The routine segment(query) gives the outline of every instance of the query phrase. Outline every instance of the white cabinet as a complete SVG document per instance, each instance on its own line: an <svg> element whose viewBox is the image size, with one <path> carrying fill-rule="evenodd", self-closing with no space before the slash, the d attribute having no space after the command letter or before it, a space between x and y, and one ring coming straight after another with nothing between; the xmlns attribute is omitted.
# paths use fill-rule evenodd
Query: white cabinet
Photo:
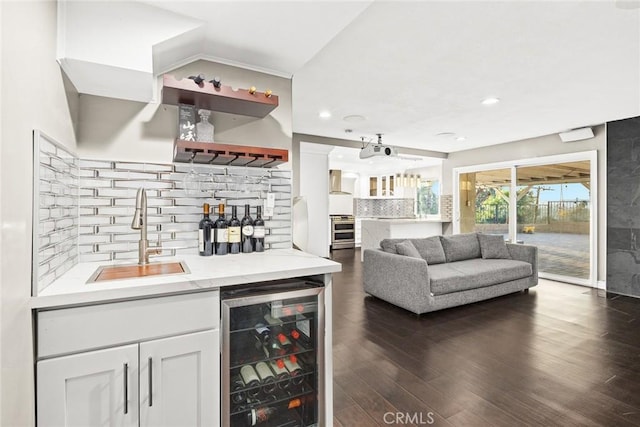
<svg viewBox="0 0 640 427"><path fill-rule="evenodd" d="M39 427L58 426L145 426L151 427L178 426L214 426L219 424L220 353L219 348L219 291L198 293L37 312L37 423Z"/></svg>
<svg viewBox="0 0 640 427"><path fill-rule="evenodd" d="M212 426L219 422L219 413L213 402L219 401L219 336L217 330L191 334L46 360L39 362L37 366L38 382L38 426L147 426L151 427L176 426Z"/></svg>
<svg viewBox="0 0 640 427"><path fill-rule="evenodd" d="M40 361L37 365L38 385L37 391L38 426L138 426L138 344L119 347Z"/></svg>
<svg viewBox="0 0 640 427"><path fill-rule="evenodd" d="M199 333L191 334L147 342L140 344L140 426L158 427L169 426L213 426L218 424L219 416L212 402L219 402L219 337L217 331L207 331Z"/></svg>

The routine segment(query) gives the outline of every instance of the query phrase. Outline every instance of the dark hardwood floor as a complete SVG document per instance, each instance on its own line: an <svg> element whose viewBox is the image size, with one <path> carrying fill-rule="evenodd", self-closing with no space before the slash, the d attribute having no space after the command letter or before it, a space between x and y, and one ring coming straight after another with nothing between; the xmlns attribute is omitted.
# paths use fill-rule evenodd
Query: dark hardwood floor
<svg viewBox="0 0 640 427"><path fill-rule="evenodd" d="M479 303L418 316L363 293L359 250L340 250L332 253L332 258L343 264L343 271L333 276L334 389L334 425L343 427L403 425L476 426L640 426L640 299L612 295L587 288L543 280L527 294L518 293Z"/></svg>

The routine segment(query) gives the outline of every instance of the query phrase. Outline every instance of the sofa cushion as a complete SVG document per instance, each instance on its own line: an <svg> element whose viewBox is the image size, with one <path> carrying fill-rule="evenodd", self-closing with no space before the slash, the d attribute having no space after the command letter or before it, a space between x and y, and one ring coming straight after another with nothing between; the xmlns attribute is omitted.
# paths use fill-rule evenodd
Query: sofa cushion
<svg viewBox="0 0 640 427"><path fill-rule="evenodd" d="M493 235L479 233L477 236L480 244L482 259L511 259L511 256L502 235Z"/></svg>
<svg viewBox="0 0 640 427"><path fill-rule="evenodd" d="M532 276L532 264L523 261L500 259L482 259L478 258L468 260L429 266L430 287L432 295L441 295L489 286Z"/></svg>
<svg viewBox="0 0 640 427"><path fill-rule="evenodd" d="M440 236L442 245L446 258L446 262L452 262L465 260L482 257L479 243L477 233L465 233L461 234L448 236Z"/></svg>
<svg viewBox="0 0 640 427"><path fill-rule="evenodd" d="M432 236L432 237L416 239L411 239L411 241L422 257L422 258L426 260L429 265L442 263L446 262L446 258L439 236Z"/></svg>
<svg viewBox="0 0 640 427"><path fill-rule="evenodd" d="M421 255L410 240L406 240L396 244L396 248L397 254L422 259Z"/></svg>
<svg viewBox="0 0 640 427"><path fill-rule="evenodd" d="M446 262L445 254L439 236L433 236L426 238L414 238L410 239L404 238L394 238L384 239L379 243L382 250L389 253L397 254L396 245L407 240L411 241L420 254L421 257L426 260L428 264L437 264Z"/></svg>

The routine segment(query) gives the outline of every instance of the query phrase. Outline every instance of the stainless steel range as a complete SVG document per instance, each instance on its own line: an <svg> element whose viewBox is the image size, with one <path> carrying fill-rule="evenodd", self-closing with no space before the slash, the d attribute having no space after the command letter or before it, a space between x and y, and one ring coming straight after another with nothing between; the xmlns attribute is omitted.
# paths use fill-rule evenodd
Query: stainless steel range
<svg viewBox="0 0 640 427"><path fill-rule="evenodd" d="M342 249L350 249L355 248L355 217L350 215L331 215L331 250Z"/></svg>

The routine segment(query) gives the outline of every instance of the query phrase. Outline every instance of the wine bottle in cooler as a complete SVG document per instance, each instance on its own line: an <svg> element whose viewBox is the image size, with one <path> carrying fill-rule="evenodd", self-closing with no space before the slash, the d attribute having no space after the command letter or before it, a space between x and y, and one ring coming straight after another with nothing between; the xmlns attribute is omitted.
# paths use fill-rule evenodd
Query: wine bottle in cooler
<svg viewBox="0 0 640 427"><path fill-rule="evenodd" d="M219 215L217 219L214 223L215 249L215 255L224 255L228 253L228 224L224 216L224 211L225 205L221 203L218 207Z"/></svg>
<svg viewBox="0 0 640 427"><path fill-rule="evenodd" d="M263 323L257 323L254 328L254 335L256 339L256 348L260 348L268 344L271 340L271 332L269 328Z"/></svg>
<svg viewBox="0 0 640 427"><path fill-rule="evenodd" d="M256 364L255 369L259 376L261 380L262 384L262 389L264 393L273 393L276 389L277 386L275 380L275 376L269 366L266 362L260 362Z"/></svg>
<svg viewBox="0 0 640 427"><path fill-rule="evenodd" d="M253 244L252 239L254 232L254 222L250 215L250 205L245 203L245 212L244 216L241 221L241 245L243 253L249 253L253 252Z"/></svg>
<svg viewBox="0 0 640 427"><path fill-rule="evenodd" d="M291 379L292 384L297 385L301 384L304 380L303 371L297 361L297 357L295 355L291 355L288 357L283 359L285 366L289 372Z"/></svg>
<svg viewBox="0 0 640 427"><path fill-rule="evenodd" d="M204 256L209 256L213 255L214 250L213 245L213 240L211 235L213 227L213 222L210 218L210 206L206 202L203 206L203 219L199 222L198 239L199 251L199 255Z"/></svg>
<svg viewBox="0 0 640 427"><path fill-rule="evenodd" d="M257 213L253 228L253 243L255 252L264 252L265 248L264 246L265 234L265 223L262 217L262 207L257 205Z"/></svg>
<svg viewBox="0 0 640 427"><path fill-rule="evenodd" d="M229 252L232 254L236 254L240 253L241 249L241 225L240 221L237 216L237 206L232 206L232 216L228 224L228 230Z"/></svg>
<svg viewBox="0 0 640 427"><path fill-rule="evenodd" d="M285 354L285 350L281 347L278 341L273 339L266 343L262 346L264 353L266 357L271 358L281 356Z"/></svg>
<svg viewBox="0 0 640 427"><path fill-rule="evenodd" d="M243 366L240 370L240 375L246 387L246 394L250 397L254 397L258 395L260 391L260 379L256 371L252 365L248 364Z"/></svg>
<svg viewBox="0 0 640 427"><path fill-rule="evenodd" d="M244 390L246 386L240 374L238 374L231 379L231 400L235 405L242 403L246 400L246 396Z"/></svg>
<svg viewBox="0 0 640 427"><path fill-rule="evenodd" d="M280 389L285 390L289 388L290 382L290 376L289 372L286 368L283 359L276 359L269 362L271 368L274 373L277 384Z"/></svg>

